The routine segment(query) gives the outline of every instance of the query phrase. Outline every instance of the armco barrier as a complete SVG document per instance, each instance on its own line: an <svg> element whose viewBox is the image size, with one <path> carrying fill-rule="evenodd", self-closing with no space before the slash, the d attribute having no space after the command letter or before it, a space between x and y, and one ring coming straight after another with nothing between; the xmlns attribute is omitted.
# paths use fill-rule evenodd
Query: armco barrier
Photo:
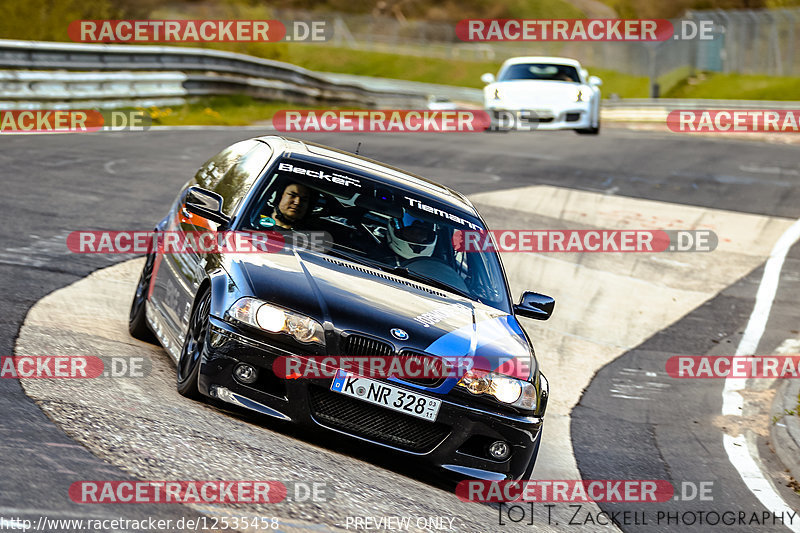
<svg viewBox="0 0 800 533"><path fill-rule="evenodd" d="M619 122L656 122L665 123L669 113L674 110L738 109L747 110L795 110L800 109L800 102L794 101L758 101L736 100L690 99L620 99L602 101L601 112L601 119L606 121Z"/></svg>
<svg viewBox="0 0 800 533"><path fill-rule="evenodd" d="M420 93L388 90L372 90L364 87L330 81L323 76L294 65L230 52L188 47L107 45L0 40L0 68L19 70L49 71L56 70L79 71L141 71L182 72L187 76L183 84L188 95L228 94L232 92L243 92L261 97L309 103L348 105L356 107L424 107L428 96Z"/></svg>
<svg viewBox="0 0 800 533"><path fill-rule="evenodd" d="M51 102L55 108L78 102L93 107L117 107L125 105L173 105L190 96L245 94L258 98L279 100L297 103L348 106L359 108L377 107L392 108L425 108L431 95L448 97L453 100L481 105L482 90L359 76L317 73L290 64L233 53L206 49L182 47L83 44L0 40L0 69L14 69L0 72L0 104L6 109L41 106L43 102ZM602 101L601 116L606 121L663 122L671 110L682 109L800 109L800 102L771 101L654 99L620 99Z"/></svg>
<svg viewBox="0 0 800 533"><path fill-rule="evenodd" d="M188 93L184 86L187 76L180 72L135 73L127 72L90 73L39 71L0 71L0 109L33 108L61 108L80 105L93 108L119 107L123 105L176 105L184 102Z"/></svg>

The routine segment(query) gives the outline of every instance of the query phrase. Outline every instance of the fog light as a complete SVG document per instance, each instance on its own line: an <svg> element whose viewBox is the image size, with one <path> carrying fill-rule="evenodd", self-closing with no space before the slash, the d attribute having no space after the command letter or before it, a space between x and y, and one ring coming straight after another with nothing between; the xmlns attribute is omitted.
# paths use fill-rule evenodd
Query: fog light
<svg viewBox="0 0 800 533"><path fill-rule="evenodd" d="M235 378L239 381L245 384L251 384L255 382L257 378L257 372L255 368L250 365L242 363L236 366L233 373Z"/></svg>
<svg viewBox="0 0 800 533"><path fill-rule="evenodd" d="M510 455L511 449L507 442L501 441L496 441L489 446L488 450L493 459L500 460L505 460Z"/></svg>

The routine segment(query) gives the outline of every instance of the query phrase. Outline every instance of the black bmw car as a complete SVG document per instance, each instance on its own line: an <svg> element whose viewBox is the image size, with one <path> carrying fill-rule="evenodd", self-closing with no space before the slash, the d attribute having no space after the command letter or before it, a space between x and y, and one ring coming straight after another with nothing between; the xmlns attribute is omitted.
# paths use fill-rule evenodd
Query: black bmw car
<svg viewBox="0 0 800 533"><path fill-rule="evenodd" d="M468 199L453 190L407 172L359 156L307 142L270 136L236 143L210 159L182 189L165 218L155 227L158 235L240 232L251 236L267 231L286 244L256 253L233 247L213 250L191 249L178 253L159 244L148 253L130 311L130 334L142 339L154 334L177 364L177 391L188 398L212 397L302 425L343 434L371 446L390 448L458 477L491 480L529 478L539 449L549 386L536 361L532 344L516 317L549 318L555 302L549 297L525 291L519 304L513 304L499 257L493 252L467 252L455 244L460 231L486 231L486 225ZM466 357L483 363L420 378L404 374L369 377L342 368L324 376L289 376L275 369L278 360L332 356L396 357L420 361ZM320 246L308 246L308 235L325 235Z"/></svg>

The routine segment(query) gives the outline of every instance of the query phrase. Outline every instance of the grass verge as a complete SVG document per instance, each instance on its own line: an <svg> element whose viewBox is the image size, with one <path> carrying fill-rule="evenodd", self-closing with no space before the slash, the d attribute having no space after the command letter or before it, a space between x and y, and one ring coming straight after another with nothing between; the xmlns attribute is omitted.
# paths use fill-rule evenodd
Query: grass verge
<svg viewBox="0 0 800 533"><path fill-rule="evenodd" d="M792 101L800 99L800 77L786 77L712 73L701 73L691 78L685 78L664 96L671 98L716 99L768 100Z"/></svg>
<svg viewBox="0 0 800 533"><path fill-rule="evenodd" d="M313 70L400 79L421 82L478 88L483 87L479 77L486 72L497 73L502 61L470 61L451 59L425 58L370 51L359 51L328 46L307 45L295 43L287 51L282 60ZM633 76L610 70L587 67L590 73L603 79L603 91L605 95L616 94L621 98L642 98L648 96L648 83L646 77Z"/></svg>
<svg viewBox="0 0 800 533"><path fill-rule="evenodd" d="M312 109L312 107L277 101L260 101L247 96L236 95L230 96L205 97L192 100L181 106L176 106L161 108L152 107L145 109L153 120L153 125L165 125L169 126L186 125L213 125L230 126L247 125L257 122L271 119L277 111L285 109Z"/></svg>

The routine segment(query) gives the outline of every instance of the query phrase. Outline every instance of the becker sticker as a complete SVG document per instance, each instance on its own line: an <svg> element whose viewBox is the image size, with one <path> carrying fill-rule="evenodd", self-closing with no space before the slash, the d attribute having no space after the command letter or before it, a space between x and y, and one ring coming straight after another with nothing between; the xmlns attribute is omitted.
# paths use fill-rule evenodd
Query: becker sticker
<svg viewBox="0 0 800 533"><path fill-rule="evenodd" d="M289 163L280 163L278 166L278 170L304 175L337 184L342 186L349 187L351 186L360 188L362 183L356 178L335 172L327 173L322 170L314 170L296 166Z"/></svg>

